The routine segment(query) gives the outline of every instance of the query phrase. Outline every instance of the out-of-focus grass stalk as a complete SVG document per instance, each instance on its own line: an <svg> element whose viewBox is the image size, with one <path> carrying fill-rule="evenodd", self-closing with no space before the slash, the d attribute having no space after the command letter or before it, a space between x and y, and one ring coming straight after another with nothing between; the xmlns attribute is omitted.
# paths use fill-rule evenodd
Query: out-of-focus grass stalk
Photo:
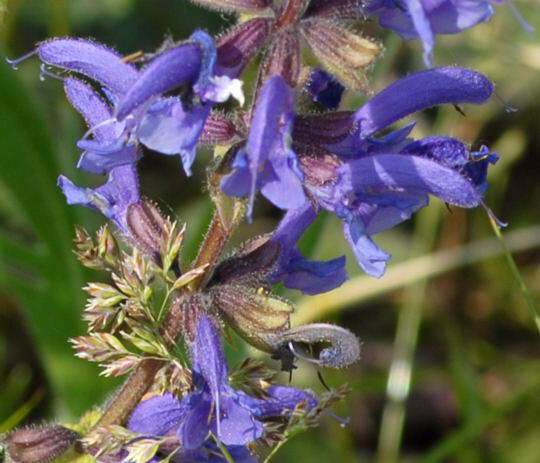
<svg viewBox="0 0 540 463"><path fill-rule="evenodd" d="M329 293L302 298L298 301L297 310L292 317L295 324L302 324L315 320L320 320L347 307L381 295L404 286L421 280L427 277L431 278L455 269L502 255L503 251L497 238L492 238L472 242L458 247L443 250L407 260L395 265L391 265L384 278L380 280L364 275L353 278L341 287ZM510 232L506 234L506 243L510 253L520 252L540 247L540 225L535 225Z"/></svg>
<svg viewBox="0 0 540 463"><path fill-rule="evenodd" d="M477 439L490 426L521 407L526 407L531 404L530 400L535 401L540 391L540 384L537 377L535 381L527 386L522 390L512 395L512 398L500 405L494 407L472 419L464 426L444 439L441 443L437 445L422 458L416 461L419 463L437 463L445 461L469 443Z"/></svg>
<svg viewBox="0 0 540 463"><path fill-rule="evenodd" d="M490 222L495 234L501 245L512 274L516 281L521 291L527 306L530 311L537 328L540 334L540 313L535 304L533 297L524 281L515 261L510 248L500 230L493 217L489 216Z"/></svg>
<svg viewBox="0 0 540 463"><path fill-rule="evenodd" d="M425 296L428 279L427 276L406 289L398 319L394 347L394 351L386 388L386 402L383 412L379 435L377 458L377 463L393 463L398 461L405 417L405 408L410 389L414 358L422 317L422 311L425 301ZM432 207L423 210L418 214L412 246L412 256L429 252L434 246L441 216L441 207Z"/></svg>
<svg viewBox="0 0 540 463"><path fill-rule="evenodd" d="M4 433L17 426L41 401L45 395L45 391L39 387L32 395L28 401L27 401L15 411L12 415L7 418L4 422L0 423L0 435Z"/></svg>
<svg viewBox="0 0 540 463"><path fill-rule="evenodd" d="M4 45L8 42L12 28L13 22L16 15L16 12L21 4L21 0L0 0L0 44Z"/></svg>

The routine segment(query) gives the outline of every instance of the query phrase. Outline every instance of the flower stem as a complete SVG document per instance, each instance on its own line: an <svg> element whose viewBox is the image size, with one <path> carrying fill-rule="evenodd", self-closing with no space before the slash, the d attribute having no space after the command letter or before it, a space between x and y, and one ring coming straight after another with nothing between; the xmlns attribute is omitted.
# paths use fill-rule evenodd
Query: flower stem
<svg viewBox="0 0 540 463"><path fill-rule="evenodd" d="M219 439L214 433L212 433L212 437L213 437L218 447L222 453L224 457L228 463L235 463L235 462L227 448Z"/></svg>
<svg viewBox="0 0 540 463"><path fill-rule="evenodd" d="M301 15L304 11L306 2L303 0L289 0L276 22L277 27L282 27L286 26L291 25L297 22Z"/></svg>
<svg viewBox="0 0 540 463"><path fill-rule="evenodd" d="M206 235L194 262L191 268L196 268L208 264L208 271L201 277L197 279L190 285L190 289L194 290L198 289L204 285L211 274L212 269L222 253L231 235L231 230L222 221L218 210L216 210L213 216Z"/></svg>
<svg viewBox="0 0 540 463"><path fill-rule="evenodd" d="M136 369L124 384L116 396L106 409L96 425L98 427L122 423L135 407L148 390L152 384L155 376L163 364L163 362L155 359L148 359L142 361Z"/></svg>
<svg viewBox="0 0 540 463"><path fill-rule="evenodd" d="M494 218L490 215L488 215L492 227L497 238L503 247L504 253L512 274L518 285L528 308L536 325L537 330L540 332L540 312L536 306L533 297L524 281L510 250L508 245L499 227Z"/></svg>

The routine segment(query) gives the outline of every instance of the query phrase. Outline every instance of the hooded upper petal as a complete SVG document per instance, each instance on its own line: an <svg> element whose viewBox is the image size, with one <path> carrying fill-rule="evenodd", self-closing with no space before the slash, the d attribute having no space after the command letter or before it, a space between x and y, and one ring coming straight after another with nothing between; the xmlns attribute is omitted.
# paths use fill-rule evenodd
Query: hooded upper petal
<svg viewBox="0 0 540 463"><path fill-rule="evenodd" d="M48 40L40 44L37 50L38 55L42 61L48 64L68 70L80 73L104 85L115 94L124 94L135 81L138 75L137 69L132 65L123 61L121 56L112 50L100 44L88 40L65 38Z"/></svg>
<svg viewBox="0 0 540 463"><path fill-rule="evenodd" d="M359 123L359 128L354 137L366 137L372 135L404 117L412 113L432 106L449 103L454 104L468 103L477 104L483 103L493 94L493 84L483 75L475 71L454 67L447 67L422 71L400 79L380 92L358 110L353 117L355 122Z"/></svg>
<svg viewBox="0 0 540 463"><path fill-rule="evenodd" d="M185 83L195 81L199 75L202 60L201 51L197 44L187 42L159 54L146 68L142 70L139 77L119 103L115 115L120 122L142 105L163 94Z"/></svg>

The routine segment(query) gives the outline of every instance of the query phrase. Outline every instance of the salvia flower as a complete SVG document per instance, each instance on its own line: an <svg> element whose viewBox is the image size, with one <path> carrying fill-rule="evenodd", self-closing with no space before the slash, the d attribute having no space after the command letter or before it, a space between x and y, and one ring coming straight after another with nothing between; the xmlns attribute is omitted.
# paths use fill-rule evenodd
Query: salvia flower
<svg viewBox="0 0 540 463"><path fill-rule="evenodd" d="M379 277L383 274L390 256L373 242L372 235L398 224L427 204L429 195L437 196L449 204L465 207L473 207L482 204L482 195L485 191L488 165L498 159L484 146L479 152L472 152L461 142L449 137L432 137L414 141L408 138L414 123L378 138L374 135L412 113L439 104L482 104L493 94L493 84L478 72L457 68L439 68L418 73L399 80L376 95L356 112L337 112L318 115L294 115L291 149L287 151L273 151L271 156L262 157L257 150L249 151L240 162L235 161L233 173L224 179L222 186L227 194L244 195L253 194L252 172L259 176L264 166L256 162L273 157L290 168L295 182L280 188L288 193L289 203L275 201L276 197L264 194L275 204L289 211L276 231L274 239L282 245L281 258L273 279L310 294L326 291L340 285L346 278L343 258L328 262L310 262L305 260L293 246L322 208L332 212L344 221L344 235L350 244L361 267L369 274ZM260 146L276 146L273 141L279 134L258 132L254 122L253 129ZM288 88L277 76L271 80L283 89ZM262 98L257 102L256 111L266 106ZM241 185L251 185L251 189L242 190ZM301 181L302 193L295 186ZM296 208L292 204L293 198L298 202ZM256 185L264 193L261 182Z"/></svg>
<svg viewBox="0 0 540 463"><path fill-rule="evenodd" d="M426 65L431 67L433 59L433 51L436 35L447 34L455 34L479 24L490 20L494 12L493 3L502 3L506 0L439 0L435 1L427 0L370 0L365 7L365 11L378 17L381 26L391 29L400 35L403 39L408 40L419 38L422 42L424 51L423 56ZM531 26L527 24L519 14L510 0L508 0L509 7L525 29L532 30Z"/></svg>
<svg viewBox="0 0 540 463"><path fill-rule="evenodd" d="M306 201L301 207L288 211L273 234L272 240L280 244L280 252L275 271L268 277L271 283L283 282L286 287L299 290L306 294L316 294L326 292L342 285L348 278L345 268L345 255L328 261L312 261L305 259L295 245L306 229L318 215L310 201Z"/></svg>
<svg viewBox="0 0 540 463"><path fill-rule="evenodd" d="M90 172L101 173L117 165L126 163L126 148L138 142L159 153L180 155L185 171L189 174L195 155L195 149L212 104L225 101L232 95L243 103L243 95L240 81L215 74L216 50L212 37L202 31L195 31L187 41L166 50L154 56L146 67L140 70L107 47L88 40L67 38L53 39L41 43L35 51L44 65L83 75L97 85L105 100L90 88L84 90L88 101L80 101L76 87L82 88L83 83L66 83L66 92L71 102L85 117L90 128L87 134L95 138L88 140L84 138L78 142L78 146L85 151L78 166ZM163 97L167 93L182 87L186 87L187 97ZM99 111L99 116L89 117L90 111ZM16 66L20 60L16 60L11 63ZM200 99L195 101L193 94Z"/></svg>
<svg viewBox="0 0 540 463"><path fill-rule="evenodd" d="M431 106L444 103L484 103L491 95L494 88L488 79L476 72L457 68L441 68L422 72L401 79L376 95L350 117L353 127L340 141L324 146L330 155L316 156L313 162L306 163L303 159L309 157L309 139L317 140L317 125L324 126L324 116L320 122L314 117L299 121L297 137L304 144L299 163L304 167L307 188L319 206L332 212L343 220L345 237L351 246L359 263L367 273L379 277L383 274L390 255L378 247L371 239L371 235L396 225L427 204L429 195L436 196L450 204L462 207L475 207L482 203L482 195L486 187L485 180L488 164L498 159L483 148L483 154L471 153L462 142L448 137L432 137L414 142L407 138L412 125L377 139L373 135L413 112ZM327 168L328 176L321 181L321 164Z"/></svg>
<svg viewBox="0 0 540 463"><path fill-rule="evenodd" d="M250 200L248 214L251 215L255 194L258 190L275 205L283 209L292 209L300 206L307 200L302 186L303 174L299 168L296 156L291 147L291 135L294 119L294 92L281 76L273 76L265 83L256 104L251 126L245 146L237 153L233 166L234 172L222 180L221 187L226 194L239 197L248 196Z"/></svg>
<svg viewBox="0 0 540 463"><path fill-rule="evenodd" d="M315 397L307 392L290 387L274 386L267 389L268 397L262 399L249 396L243 392L232 388L228 381L228 372L216 324L204 313L199 319L196 336L191 349L195 391L182 398L180 403L171 393L154 397L142 403L134 410L128 425L131 430L144 434L165 435L174 429L179 442L184 449L194 450L203 447L211 431L226 446L244 446L262 436L263 432L262 418L290 413L299 404L306 403L309 409L317 404Z"/></svg>

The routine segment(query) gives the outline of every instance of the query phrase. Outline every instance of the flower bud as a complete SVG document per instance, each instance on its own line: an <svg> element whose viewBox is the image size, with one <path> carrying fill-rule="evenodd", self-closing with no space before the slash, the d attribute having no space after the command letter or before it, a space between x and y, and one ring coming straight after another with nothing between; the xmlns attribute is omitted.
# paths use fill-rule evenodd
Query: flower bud
<svg viewBox="0 0 540 463"><path fill-rule="evenodd" d="M139 249L157 263L161 264L161 251L166 229L166 222L156 207L151 203L147 201L143 201L139 203L132 204L128 207L127 216L127 225L130 233L130 237Z"/></svg>
<svg viewBox="0 0 540 463"><path fill-rule="evenodd" d="M44 425L30 428L25 428L17 429L9 433L3 440L5 447L8 462L21 463L43 463L51 461L68 450L80 435L69 429L59 425Z"/></svg>
<svg viewBox="0 0 540 463"><path fill-rule="evenodd" d="M108 224L105 224L99 231L97 235L98 247L98 255L108 263L114 265L119 255L119 247L117 242L115 238L112 233Z"/></svg>

